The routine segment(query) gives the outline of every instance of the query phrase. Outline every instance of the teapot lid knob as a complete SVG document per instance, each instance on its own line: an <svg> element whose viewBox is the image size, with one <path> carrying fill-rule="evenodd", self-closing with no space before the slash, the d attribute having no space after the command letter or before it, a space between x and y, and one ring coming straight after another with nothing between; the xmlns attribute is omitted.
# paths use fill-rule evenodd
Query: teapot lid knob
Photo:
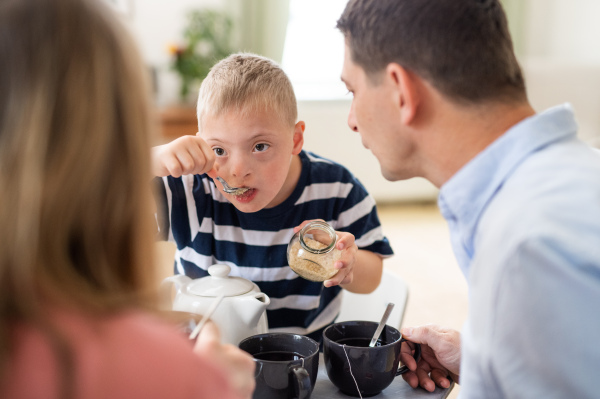
<svg viewBox="0 0 600 399"><path fill-rule="evenodd" d="M228 277L230 272L231 272L231 267L227 265L223 264L214 264L216 265L209 266L208 271L209 274L214 277L220 278L224 278Z"/></svg>
<svg viewBox="0 0 600 399"><path fill-rule="evenodd" d="M251 291L256 287L254 283L241 277L229 276L231 270L230 266L222 264L210 265L208 269L209 276L193 280L188 286L188 292L195 295L206 297L215 297L221 295L228 297L242 295Z"/></svg>

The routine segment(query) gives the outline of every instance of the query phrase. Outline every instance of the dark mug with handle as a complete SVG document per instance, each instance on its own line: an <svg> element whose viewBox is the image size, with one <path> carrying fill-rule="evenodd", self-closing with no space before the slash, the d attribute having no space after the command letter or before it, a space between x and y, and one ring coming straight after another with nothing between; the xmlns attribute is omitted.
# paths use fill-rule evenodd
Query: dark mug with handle
<svg viewBox="0 0 600 399"><path fill-rule="evenodd" d="M374 347L368 347L379 323L367 321L347 321L345 322L335 323L324 330L323 355L328 376L332 383L345 394L353 396L373 396L381 392L393 382L394 378L410 370L404 365L399 367L402 342L407 342L398 329L385 325ZM420 360L421 348L419 344L413 344L415 348L413 356L416 361Z"/></svg>
<svg viewBox="0 0 600 399"><path fill-rule="evenodd" d="M240 342L239 347L253 356L256 363L256 369L255 374L256 386L252 399L308 399L313 391L317 376L319 360L319 344L309 337L290 333L267 333L248 337Z"/></svg>

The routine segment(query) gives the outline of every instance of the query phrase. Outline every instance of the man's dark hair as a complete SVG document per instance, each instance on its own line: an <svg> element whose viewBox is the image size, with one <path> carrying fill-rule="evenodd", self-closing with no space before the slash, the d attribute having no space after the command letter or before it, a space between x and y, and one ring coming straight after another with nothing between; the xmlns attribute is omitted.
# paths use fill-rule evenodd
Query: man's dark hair
<svg viewBox="0 0 600 399"><path fill-rule="evenodd" d="M498 0L350 0L336 25L346 37L352 61L364 69L371 80L376 81L377 77L389 63L396 63L424 78L443 94L455 101L469 104L485 101L509 102L526 100L526 94L523 76L515 56L505 14Z"/></svg>

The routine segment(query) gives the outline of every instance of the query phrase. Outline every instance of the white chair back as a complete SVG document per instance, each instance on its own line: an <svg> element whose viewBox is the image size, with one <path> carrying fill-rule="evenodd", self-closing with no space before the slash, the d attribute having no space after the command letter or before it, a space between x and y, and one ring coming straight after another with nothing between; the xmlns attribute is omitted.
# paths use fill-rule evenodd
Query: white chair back
<svg viewBox="0 0 600 399"><path fill-rule="evenodd" d="M384 267L381 283L375 291L369 294L358 294L344 291L342 301L341 310L336 322L354 320L374 321L379 322L383 314L388 303L393 302L395 306L386 324L397 328L401 327L408 296L408 284L396 273L388 270Z"/></svg>

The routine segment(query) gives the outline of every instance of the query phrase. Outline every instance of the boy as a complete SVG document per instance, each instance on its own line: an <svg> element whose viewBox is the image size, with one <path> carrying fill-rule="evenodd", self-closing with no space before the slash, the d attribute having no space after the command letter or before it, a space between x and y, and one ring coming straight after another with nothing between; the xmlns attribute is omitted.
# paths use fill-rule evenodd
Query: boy
<svg viewBox="0 0 600 399"><path fill-rule="evenodd" d="M256 283L271 299L267 314L270 330L305 334L320 342L322 329L333 322L339 311L342 287L353 292L372 292L381 281L382 259L394 253L382 233L374 202L361 184L342 166L302 150L305 123L297 121L297 104L291 83L281 68L271 60L251 54L234 54L216 64L201 85L198 103L199 134L179 138L168 144L154 148L153 166L157 179L159 203L158 219L161 237L177 243L175 271L196 278L207 275L207 267L219 262L231 266L233 275L244 277ZM324 219L336 229L339 238L336 247L343 252L335 266L340 272L322 284L299 278L287 265L286 251L289 240L304 222L313 219ZM225 193L216 176L223 178L230 186L245 188L244 192L236 195Z"/></svg>

